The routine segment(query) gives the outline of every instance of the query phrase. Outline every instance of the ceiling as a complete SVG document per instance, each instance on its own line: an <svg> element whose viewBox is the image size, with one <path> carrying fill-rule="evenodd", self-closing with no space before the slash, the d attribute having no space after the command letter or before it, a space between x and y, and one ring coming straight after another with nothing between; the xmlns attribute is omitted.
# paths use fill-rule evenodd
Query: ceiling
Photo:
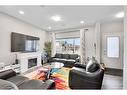
<svg viewBox="0 0 127 95"><path fill-rule="evenodd" d="M0 6L0 11L17 18L21 20L31 24L44 30L48 31L58 31L66 29L70 29L84 27L84 25L89 26L89 25L93 25L97 22L113 21L118 20L122 20L114 17L119 12L123 11L123 6L45 6L41 5L39 6L35 5L37 6ZM55 16L53 15L60 15L63 21L55 22L52 19L51 21L51 16ZM23 15L19 14L18 11L20 10L24 11L25 14ZM81 19L82 20L86 23L84 24L80 24ZM53 28L50 30L48 28L49 26Z"/></svg>

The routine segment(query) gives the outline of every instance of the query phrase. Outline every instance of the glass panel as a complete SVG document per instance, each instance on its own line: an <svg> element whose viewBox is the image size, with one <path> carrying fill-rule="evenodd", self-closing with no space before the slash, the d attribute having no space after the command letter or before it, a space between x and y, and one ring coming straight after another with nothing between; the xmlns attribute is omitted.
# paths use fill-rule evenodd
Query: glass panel
<svg viewBox="0 0 127 95"><path fill-rule="evenodd" d="M119 56L119 37L107 37L107 57L111 57L118 58Z"/></svg>
<svg viewBox="0 0 127 95"><path fill-rule="evenodd" d="M57 39L56 42L56 52L59 53L74 53L78 54L79 53L80 43L80 39L78 38L68 38L66 39Z"/></svg>
<svg viewBox="0 0 127 95"><path fill-rule="evenodd" d="M76 54L80 54L80 49L79 51L80 47L80 38L75 38L74 40L75 52Z"/></svg>

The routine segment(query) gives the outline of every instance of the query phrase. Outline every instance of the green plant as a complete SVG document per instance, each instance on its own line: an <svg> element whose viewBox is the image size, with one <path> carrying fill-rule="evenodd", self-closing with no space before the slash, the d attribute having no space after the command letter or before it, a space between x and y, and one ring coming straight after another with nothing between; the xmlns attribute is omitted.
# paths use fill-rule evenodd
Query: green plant
<svg viewBox="0 0 127 95"><path fill-rule="evenodd" d="M52 46L51 42L45 42L44 45L44 50L47 54L48 57L51 57L51 51L52 53L51 48L51 44Z"/></svg>

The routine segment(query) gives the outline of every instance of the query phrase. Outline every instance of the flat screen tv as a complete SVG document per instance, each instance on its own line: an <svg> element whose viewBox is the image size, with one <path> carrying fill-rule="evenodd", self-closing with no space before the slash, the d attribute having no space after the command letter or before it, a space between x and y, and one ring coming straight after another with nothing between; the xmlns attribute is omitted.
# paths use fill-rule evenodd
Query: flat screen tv
<svg viewBox="0 0 127 95"><path fill-rule="evenodd" d="M40 43L38 43L40 39L37 37L30 36L22 34L12 32L11 35L11 52L34 52L38 51L38 44Z"/></svg>

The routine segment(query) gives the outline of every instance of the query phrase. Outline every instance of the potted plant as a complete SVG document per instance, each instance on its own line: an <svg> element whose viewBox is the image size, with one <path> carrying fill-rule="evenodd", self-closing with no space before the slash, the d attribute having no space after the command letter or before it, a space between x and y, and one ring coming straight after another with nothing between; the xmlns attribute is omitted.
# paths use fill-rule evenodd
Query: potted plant
<svg viewBox="0 0 127 95"><path fill-rule="evenodd" d="M47 57L50 58L51 56L51 51L52 53L51 48L51 44L52 46L51 42L45 42L44 45L44 50L47 54Z"/></svg>

